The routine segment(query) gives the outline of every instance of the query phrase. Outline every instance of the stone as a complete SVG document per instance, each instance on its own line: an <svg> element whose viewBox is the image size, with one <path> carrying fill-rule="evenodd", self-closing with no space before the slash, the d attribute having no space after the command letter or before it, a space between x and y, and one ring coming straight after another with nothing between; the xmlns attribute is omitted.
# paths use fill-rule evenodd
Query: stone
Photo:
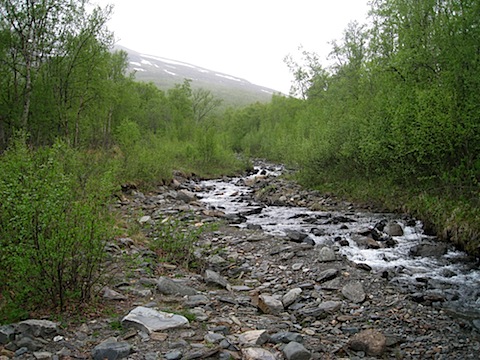
<svg viewBox="0 0 480 360"><path fill-rule="evenodd" d="M480 319L476 319L472 321L473 325L476 329L480 331Z"/></svg>
<svg viewBox="0 0 480 360"><path fill-rule="evenodd" d="M53 354L49 352L45 351L41 352L34 352L33 355L37 360L43 360L52 359Z"/></svg>
<svg viewBox="0 0 480 360"><path fill-rule="evenodd" d="M250 346L255 345L262 345L268 341L269 341L269 336L266 330L250 330L252 331L247 331L243 333L239 336L239 342L244 345Z"/></svg>
<svg viewBox="0 0 480 360"><path fill-rule="evenodd" d="M383 230L387 235L392 236L403 236L404 234L403 228L396 222L392 221L388 223L387 223Z"/></svg>
<svg viewBox="0 0 480 360"><path fill-rule="evenodd" d="M272 296L264 294L262 294L258 296L258 302L257 306L263 313L268 314L277 314L283 311L284 307L282 302L276 298Z"/></svg>
<svg viewBox="0 0 480 360"><path fill-rule="evenodd" d="M193 295L187 296L187 298L185 302L184 301L185 306L192 308L195 307L202 305L206 305L210 303L210 299L207 296L203 295L199 294L201 295Z"/></svg>
<svg viewBox="0 0 480 360"><path fill-rule="evenodd" d="M38 338L51 339L58 334L58 324L54 322L46 320L29 319L21 322L18 325L17 331L25 335L29 335Z"/></svg>
<svg viewBox="0 0 480 360"><path fill-rule="evenodd" d="M362 351L371 356L381 356L385 352L386 348L386 337L380 332L376 330L372 329L368 329L356 334L351 338L349 342L349 346L352 350L357 351Z"/></svg>
<svg viewBox="0 0 480 360"><path fill-rule="evenodd" d="M196 196L193 192L183 189L177 192L176 200L182 201L186 203L190 203L196 200Z"/></svg>
<svg viewBox="0 0 480 360"><path fill-rule="evenodd" d="M282 297L282 301L283 305L285 308L292 304L299 298L303 291L299 288L295 288L290 290Z"/></svg>
<svg viewBox="0 0 480 360"><path fill-rule="evenodd" d="M336 256L334 252L330 247L326 246L323 246L318 252L318 258L317 258L319 262L329 262L334 261L336 260Z"/></svg>
<svg viewBox="0 0 480 360"><path fill-rule="evenodd" d="M153 332L160 331L167 329L182 327L190 322L184 316L158 311L150 308L139 306L134 309L122 319L122 324L126 327L134 327L149 334Z"/></svg>
<svg viewBox="0 0 480 360"><path fill-rule="evenodd" d="M363 286L360 282L356 281L346 284L342 289L342 293L345 298L355 303L361 303L365 301L366 295Z"/></svg>
<svg viewBox="0 0 480 360"><path fill-rule="evenodd" d="M42 344L38 341L28 336L22 336L22 337L15 341L15 345L19 348L26 348L30 351L36 351L42 348Z"/></svg>
<svg viewBox="0 0 480 360"><path fill-rule="evenodd" d="M165 295L176 295L183 296L192 295L196 295L198 292L194 289L188 286L181 284L170 279L165 277L160 277L157 281L157 290L161 293Z"/></svg>
<svg viewBox="0 0 480 360"><path fill-rule="evenodd" d="M448 248L447 244L443 243L424 243L417 245L413 246L409 251L410 256L415 257L435 257L437 258L442 256L447 253Z"/></svg>
<svg viewBox="0 0 480 360"><path fill-rule="evenodd" d="M337 311L341 308L341 302L337 301L326 301L319 304L318 308L328 313L333 313Z"/></svg>
<svg viewBox="0 0 480 360"><path fill-rule="evenodd" d="M144 224L150 221L151 221L151 216L143 216L138 220L140 224Z"/></svg>
<svg viewBox="0 0 480 360"><path fill-rule="evenodd" d="M301 344L293 341L289 343L283 348L283 352L287 360L309 360L311 357L311 353Z"/></svg>
<svg viewBox="0 0 480 360"><path fill-rule="evenodd" d="M107 287L106 286L103 290L103 298L107 299L108 300L118 300L116 301L126 300L127 298L126 296L118 292Z"/></svg>
<svg viewBox="0 0 480 360"><path fill-rule="evenodd" d="M275 344L284 343L286 344L292 342L303 343L303 337L301 334L293 332L280 332L270 336L270 342Z"/></svg>
<svg viewBox="0 0 480 360"><path fill-rule="evenodd" d="M14 339L15 332L15 328L11 325L3 325L5 326L0 326L0 345L4 345L8 343Z"/></svg>
<svg viewBox="0 0 480 360"><path fill-rule="evenodd" d="M285 232L287 237L289 240L297 243L301 243L305 239L308 237L308 234L304 233L300 231L292 230L286 230Z"/></svg>
<svg viewBox="0 0 480 360"><path fill-rule="evenodd" d="M118 342L114 339L108 339L95 347L92 351L92 356L94 360L105 360L103 359L114 360L124 358L128 356L131 352L132 348L130 344L126 342Z"/></svg>
<svg viewBox="0 0 480 360"><path fill-rule="evenodd" d="M221 334L217 333L206 333L204 337L205 342L211 344L218 344L225 339L225 336Z"/></svg>
<svg viewBox="0 0 480 360"><path fill-rule="evenodd" d="M322 283L326 281L331 280L338 276L338 271L339 270L331 268L333 269L329 269L325 270L318 274L317 278L317 282Z"/></svg>
<svg viewBox="0 0 480 360"><path fill-rule="evenodd" d="M230 285L228 281L215 271L207 269L205 272L204 279L206 283L212 283L220 286L227 289L230 289Z"/></svg>
<svg viewBox="0 0 480 360"><path fill-rule="evenodd" d="M181 351L179 350L172 350L165 354L165 359L168 360L177 360L181 359L183 355Z"/></svg>
<svg viewBox="0 0 480 360"><path fill-rule="evenodd" d="M265 349L260 348L250 347L251 348L246 348L241 350L243 356L242 359L245 360L277 360L275 356L272 353Z"/></svg>

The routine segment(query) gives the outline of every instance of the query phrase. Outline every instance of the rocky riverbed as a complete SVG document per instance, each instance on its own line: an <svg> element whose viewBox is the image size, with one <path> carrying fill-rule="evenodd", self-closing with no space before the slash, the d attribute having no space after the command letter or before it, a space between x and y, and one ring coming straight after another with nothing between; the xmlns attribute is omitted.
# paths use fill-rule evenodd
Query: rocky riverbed
<svg viewBox="0 0 480 360"><path fill-rule="evenodd" d="M88 316L59 323L39 318L0 327L0 359L121 359L299 359L476 359L480 350L480 320L465 313L456 313L442 306L449 297L421 287L413 292L392 281L391 274L373 269L368 264L349 260L341 248L349 246L342 235L320 245L300 231L292 231L285 235L266 230L265 225L243 223L248 214L263 212L263 206L302 206L319 213L330 212L335 215L323 220L336 222L335 226L348 230L352 212L368 210L361 206L299 188L296 184L265 173L240 181L253 191L246 194L228 194L251 206L247 212L233 214L221 206L201 199L211 184L178 176L171 185L159 187L155 193L144 194L135 189L125 188L126 193L120 197L116 208L126 221L135 222L144 234L144 238L122 237L108 244L109 266L114 274L109 286L102 289L102 302L98 304L97 316L90 308ZM195 241L190 263L195 262L196 267L189 269L165 260L167 254L152 250L150 242L158 240L157 225L177 218L176 226L185 226L185 234L201 233ZM374 226L360 230L349 229L364 240L366 246L394 246L395 235L383 227L379 230ZM415 281L424 285L428 278Z"/></svg>

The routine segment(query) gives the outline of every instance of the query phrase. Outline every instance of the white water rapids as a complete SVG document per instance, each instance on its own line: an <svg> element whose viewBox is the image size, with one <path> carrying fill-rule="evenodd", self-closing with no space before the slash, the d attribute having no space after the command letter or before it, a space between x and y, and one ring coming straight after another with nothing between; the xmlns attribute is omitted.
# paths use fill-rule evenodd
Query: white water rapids
<svg viewBox="0 0 480 360"><path fill-rule="evenodd" d="M253 209L263 208L260 213L246 216L247 222L236 226L245 227L249 224L260 225L264 232L278 236L285 236L287 231L295 230L309 233L309 237L319 245L325 244L338 247L339 252L353 262L367 264L372 268L372 272L388 274L389 280L400 287L404 292L412 294L416 292L440 294L444 302L435 304L455 311L462 316L480 319L480 270L477 264L473 263L465 253L451 249L442 257L413 257L410 253L412 247L433 239L423 233L423 227L420 221L413 223L405 221L400 215L363 212L328 212L314 211L301 207L271 206L255 203L250 196L253 190L244 184L239 177L227 180L209 180L201 183L203 191L199 193L201 200L211 208L221 210L227 214L241 214ZM403 228L404 236L395 236L396 246L391 248L369 249L360 248L352 238L365 229L372 228L381 220L395 220ZM342 224L325 221L341 215L354 221ZM348 246L338 246L335 242L339 237L348 241ZM302 220L307 218L320 219L314 224ZM316 228L318 236L311 233L312 228ZM278 175L280 168L275 171L269 174Z"/></svg>

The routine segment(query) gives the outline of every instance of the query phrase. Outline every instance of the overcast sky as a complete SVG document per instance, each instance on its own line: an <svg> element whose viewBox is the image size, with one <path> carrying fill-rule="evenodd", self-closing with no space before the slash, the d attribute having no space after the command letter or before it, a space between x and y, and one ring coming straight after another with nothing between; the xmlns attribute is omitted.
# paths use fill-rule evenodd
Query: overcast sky
<svg viewBox="0 0 480 360"><path fill-rule="evenodd" d="M92 0L101 5L114 4L114 12L108 26L114 33L118 44L139 52L185 62L245 79L253 83L288 93L292 77L283 60L287 54L299 54L298 47L302 45L305 50L319 54L323 60L331 50L329 42L341 38L343 31L349 22L354 20L365 23L368 11L367 0Z"/></svg>

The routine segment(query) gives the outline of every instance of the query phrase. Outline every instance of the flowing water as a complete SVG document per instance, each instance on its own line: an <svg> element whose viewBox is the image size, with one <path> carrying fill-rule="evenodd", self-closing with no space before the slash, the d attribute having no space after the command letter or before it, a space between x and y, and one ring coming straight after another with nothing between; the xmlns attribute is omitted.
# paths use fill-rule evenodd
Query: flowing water
<svg viewBox="0 0 480 360"><path fill-rule="evenodd" d="M272 206L256 203L252 200L252 189L245 185L241 178L233 178L228 180L212 180L202 182L203 191L199 194L202 202L206 203L210 208L221 210L227 214L248 214L246 222L236 225L242 227L258 225L267 233L278 236L285 236L290 231L299 231L308 233L310 238L318 245L334 245L339 248L339 252L353 262L366 264L371 267L373 272L380 273L406 293L427 295L435 304L454 311L461 316L480 319L480 268L464 253L450 248L444 256L431 257L411 256L411 248L429 241L434 245L433 238L425 235L421 221L408 221L398 215L392 214L365 212L329 212L313 211L303 207ZM402 226L403 236L395 236L396 246L390 248L366 249L358 246L353 238L366 229L373 229L381 220L394 221ZM269 171L270 177L281 174L281 166ZM337 246L339 238L349 242L345 246ZM265 173L265 169L256 169Z"/></svg>

